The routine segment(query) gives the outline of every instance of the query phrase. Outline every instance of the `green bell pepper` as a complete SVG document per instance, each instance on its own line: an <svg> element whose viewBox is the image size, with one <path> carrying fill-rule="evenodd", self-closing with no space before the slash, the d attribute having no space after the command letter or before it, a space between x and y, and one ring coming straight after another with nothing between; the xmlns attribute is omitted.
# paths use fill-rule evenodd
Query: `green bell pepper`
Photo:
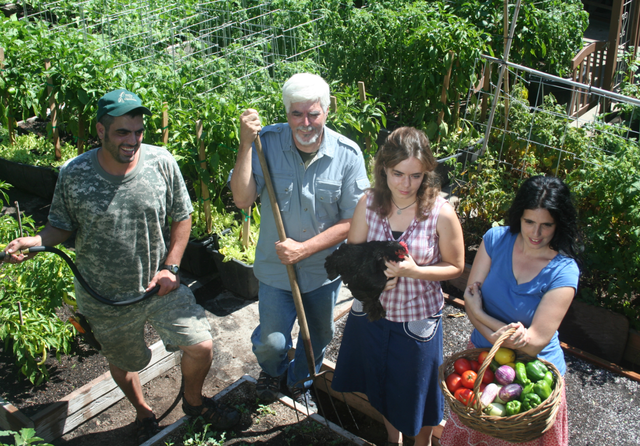
<svg viewBox="0 0 640 446"><path fill-rule="evenodd" d="M506 414L507 416L514 415L520 413L521 409L521 402L517 400L512 400L506 404Z"/></svg>
<svg viewBox="0 0 640 446"><path fill-rule="evenodd" d="M532 393L533 391L533 389L534 383L530 382L525 386L523 388L520 397L520 401L523 401L526 394Z"/></svg>
<svg viewBox="0 0 640 446"><path fill-rule="evenodd" d="M531 383L530 379L527 377L526 368L525 364L521 362L516 362L515 365L515 373L516 371L515 379L516 383L520 384L523 388L529 384L530 383Z"/></svg>
<svg viewBox="0 0 640 446"><path fill-rule="evenodd" d="M552 391L551 387L548 383L548 382L543 379L535 383L533 389L535 394L536 394L540 397L543 402L545 400L551 395Z"/></svg>
<svg viewBox="0 0 640 446"><path fill-rule="evenodd" d="M540 397L535 393L529 393L525 395L521 405L521 411L527 411L536 407L540 404L542 403L542 401Z"/></svg>
<svg viewBox="0 0 640 446"><path fill-rule="evenodd" d="M549 371L545 373L545 378L544 376L543 380L548 383L550 388L553 389L554 385L554 378L553 373Z"/></svg>
<svg viewBox="0 0 640 446"><path fill-rule="evenodd" d="M547 367L539 360L534 360L526 364L526 369L527 377L532 381L536 382L540 380L544 379L545 373L549 371Z"/></svg>

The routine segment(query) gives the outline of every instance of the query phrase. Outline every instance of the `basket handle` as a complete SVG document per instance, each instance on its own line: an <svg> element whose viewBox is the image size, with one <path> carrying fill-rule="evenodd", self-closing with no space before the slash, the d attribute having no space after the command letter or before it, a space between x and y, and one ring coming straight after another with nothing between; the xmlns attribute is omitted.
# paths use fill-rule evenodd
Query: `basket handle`
<svg viewBox="0 0 640 446"><path fill-rule="evenodd" d="M480 413L482 412L482 408L480 406L480 393L479 389L486 370L490 365L502 343L516 331L516 328L512 327L505 331L496 341L490 350L480 367L477 374L477 378L474 384L473 390L474 394L473 406L476 411Z"/></svg>

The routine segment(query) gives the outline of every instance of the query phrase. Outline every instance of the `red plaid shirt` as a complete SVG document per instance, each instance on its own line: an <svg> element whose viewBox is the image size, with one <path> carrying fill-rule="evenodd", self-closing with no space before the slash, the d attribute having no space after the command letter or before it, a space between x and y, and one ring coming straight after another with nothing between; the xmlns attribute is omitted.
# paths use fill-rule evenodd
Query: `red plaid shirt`
<svg viewBox="0 0 640 446"><path fill-rule="evenodd" d="M399 277L396 287L381 294L380 301L386 311L386 319L396 322L404 322L421 320L434 315L440 311L444 305L444 300L440 282ZM436 229L437 220L442 207L447 201L438 195L431 211L427 211L428 219L421 221L414 219L406 230L398 240L406 243L410 253L417 265L422 266L434 264L441 261L441 257ZM369 209L372 201L372 194L368 195L367 201L366 220L369 227L366 241L383 240L394 240L388 219L380 216Z"/></svg>

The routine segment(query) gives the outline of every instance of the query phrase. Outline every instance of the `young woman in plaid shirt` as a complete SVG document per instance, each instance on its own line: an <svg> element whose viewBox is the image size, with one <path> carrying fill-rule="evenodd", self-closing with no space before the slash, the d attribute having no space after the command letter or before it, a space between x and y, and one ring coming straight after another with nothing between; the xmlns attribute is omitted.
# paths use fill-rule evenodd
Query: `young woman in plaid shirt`
<svg viewBox="0 0 640 446"><path fill-rule="evenodd" d="M439 424L443 416L444 400L438 385L438 368L442 361L442 335L441 312L444 302L440 282L458 277L464 269L464 246L461 226L453 207L441 197L439 182L435 173L436 161L431 153L428 137L416 128L404 127L393 131L377 154L374 176L375 185L357 204L347 243L362 243L375 240L398 240L408 244L409 255L401 262L386 262L387 285L380 299L387 316L374 322L368 320L359 301L354 301L344 332L332 387L337 391L365 393L371 403L384 417L388 435L387 445L402 444L402 434L415 438L415 446L431 445L432 428Z"/></svg>

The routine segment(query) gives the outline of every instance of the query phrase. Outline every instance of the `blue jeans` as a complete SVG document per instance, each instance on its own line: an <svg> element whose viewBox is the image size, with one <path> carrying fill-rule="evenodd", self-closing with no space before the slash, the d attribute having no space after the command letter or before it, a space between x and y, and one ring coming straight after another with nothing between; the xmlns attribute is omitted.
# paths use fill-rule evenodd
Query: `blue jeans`
<svg viewBox="0 0 640 446"><path fill-rule="evenodd" d="M292 345L291 334L297 315L291 291L271 287L261 282L259 286L259 315L260 323L252 335L253 351L262 369L272 377L278 377L288 370L287 386L303 387L298 382L310 376L302 335L298 337L294 359L289 361L287 354ZM316 373L319 372L326 347L332 339L334 331L333 311L342 282L337 280L315 290L302 294L302 300L315 359ZM304 387L308 387L313 383L309 380L304 383Z"/></svg>

